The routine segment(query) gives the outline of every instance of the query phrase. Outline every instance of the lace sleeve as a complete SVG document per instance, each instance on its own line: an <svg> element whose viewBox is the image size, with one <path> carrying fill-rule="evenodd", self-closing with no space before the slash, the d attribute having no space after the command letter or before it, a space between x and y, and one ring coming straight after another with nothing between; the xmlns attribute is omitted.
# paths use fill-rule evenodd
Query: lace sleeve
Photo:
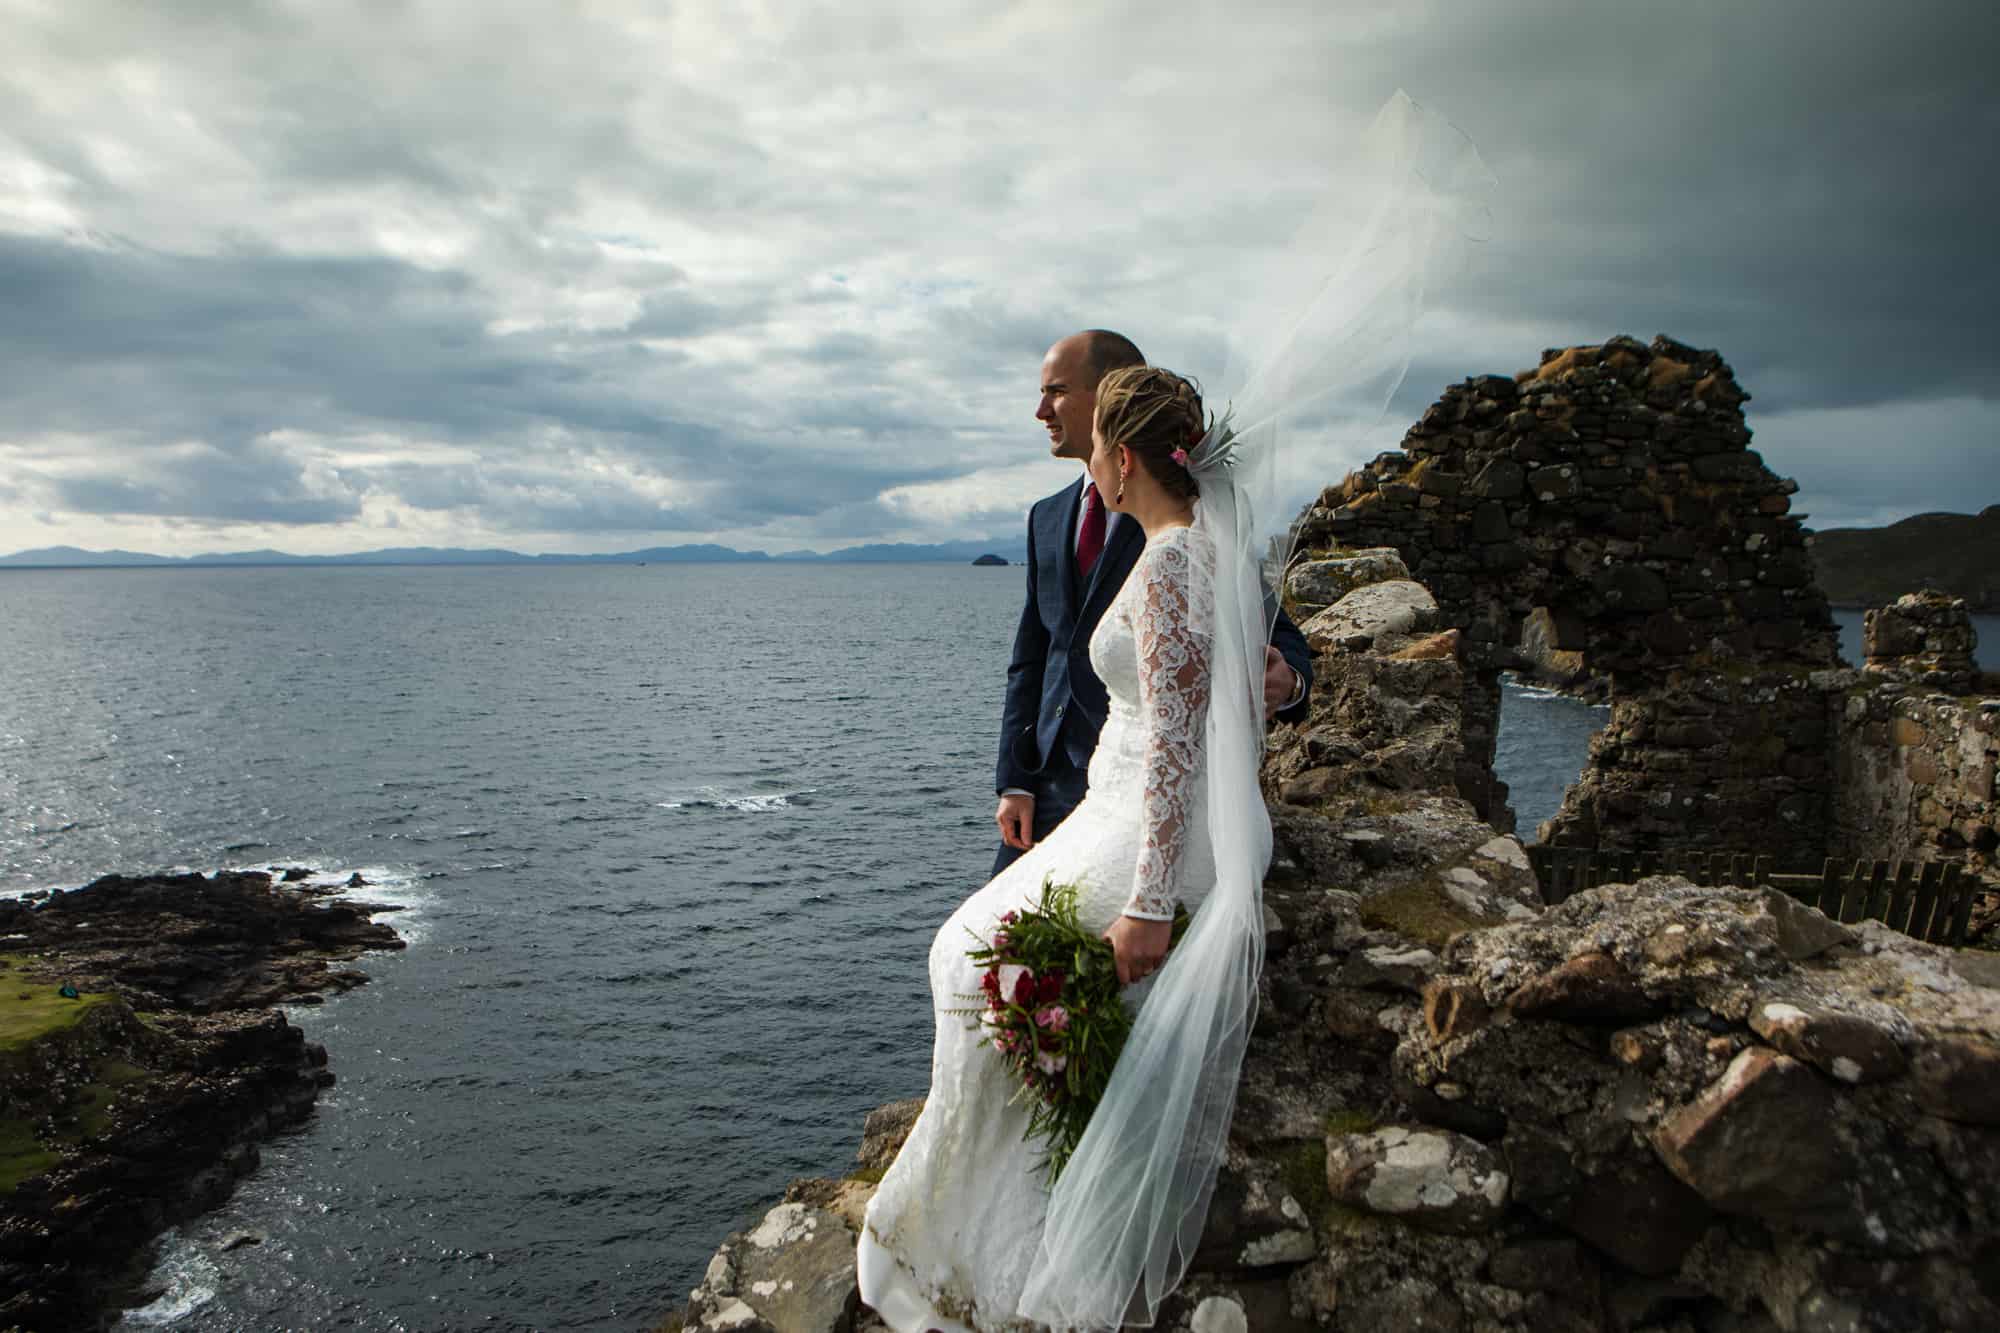
<svg viewBox="0 0 2000 1333"><path fill-rule="evenodd" d="M1125 914L1149 920L1171 920L1181 896L1181 873L1202 764L1210 690L1210 648L1213 631L1213 571L1186 540L1159 542L1148 548L1136 574L1142 579L1142 598L1133 615L1138 665L1139 712L1144 730L1142 832L1133 893Z"/></svg>

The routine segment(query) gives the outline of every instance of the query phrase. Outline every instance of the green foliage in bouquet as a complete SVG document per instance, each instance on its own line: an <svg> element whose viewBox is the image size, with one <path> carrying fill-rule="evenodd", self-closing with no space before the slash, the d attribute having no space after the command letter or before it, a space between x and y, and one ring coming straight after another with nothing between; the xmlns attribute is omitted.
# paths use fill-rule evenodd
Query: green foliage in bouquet
<svg viewBox="0 0 2000 1333"><path fill-rule="evenodd" d="M1106 1088L1133 1021L1123 1001L1112 945L1078 923L1076 886L1044 883L1040 908L1003 915L992 939L978 939L967 955L982 971L980 1006L953 1011L976 1017L985 1034L981 1044L991 1046L1021 1082L1014 1099L1027 1105L1030 1118L1025 1137L1042 1142L1049 1183L1053 1184L1069 1160ZM1189 919L1184 912L1176 915L1172 938L1177 943Z"/></svg>

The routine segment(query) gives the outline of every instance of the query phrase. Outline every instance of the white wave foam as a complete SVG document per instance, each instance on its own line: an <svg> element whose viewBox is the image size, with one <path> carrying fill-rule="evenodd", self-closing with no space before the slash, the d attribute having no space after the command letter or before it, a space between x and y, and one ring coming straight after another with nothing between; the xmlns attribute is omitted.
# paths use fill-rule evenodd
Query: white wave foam
<svg viewBox="0 0 2000 1333"><path fill-rule="evenodd" d="M818 789L802 789L785 792L751 793L729 793L715 787L703 787L696 796L656 803L657 808L674 810L707 808L728 810L746 813L758 813L793 808L793 802L796 798L812 794Z"/></svg>
<svg viewBox="0 0 2000 1333"><path fill-rule="evenodd" d="M414 946L429 934L428 909L434 900L436 890L418 873L407 869L385 866L359 866L314 872L304 883L310 886L341 889L362 901L379 903L402 909L379 919L393 927L407 943ZM365 885L347 890L347 881L356 872L362 876Z"/></svg>
<svg viewBox="0 0 2000 1333"><path fill-rule="evenodd" d="M338 891L360 901L378 903L402 909L378 919L392 926L407 944L417 944L429 934L428 909L436 895L423 874L408 868L379 865L321 867L309 861L276 858L228 868L269 872L273 867L302 867L312 872L305 879L292 881L293 887ZM358 872L365 883L349 890L348 880Z"/></svg>
<svg viewBox="0 0 2000 1333"><path fill-rule="evenodd" d="M125 1311L114 1327L119 1329L154 1328L172 1325L206 1304L216 1296L221 1280L220 1270L202 1248L183 1235L175 1234L169 1239L149 1276L149 1286L163 1289L162 1294L148 1305Z"/></svg>
<svg viewBox="0 0 2000 1333"><path fill-rule="evenodd" d="M0 889L0 900L18 900L30 894L44 894L51 891L66 891L77 886L73 884L57 885L30 886L12 889Z"/></svg>
<svg viewBox="0 0 2000 1333"><path fill-rule="evenodd" d="M1516 679L1507 679L1507 693L1513 697L1531 701L1562 700L1593 709L1608 709L1608 704L1579 699L1561 690L1534 683L1529 683Z"/></svg>

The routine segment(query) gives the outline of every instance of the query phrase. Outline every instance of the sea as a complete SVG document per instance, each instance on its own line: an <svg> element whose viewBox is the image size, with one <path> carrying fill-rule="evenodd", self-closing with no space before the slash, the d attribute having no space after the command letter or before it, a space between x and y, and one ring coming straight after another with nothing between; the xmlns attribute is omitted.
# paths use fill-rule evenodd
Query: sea
<svg viewBox="0 0 2000 1333"><path fill-rule="evenodd" d="M371 984L288 1015L329 1050L337 1079L306 1126L273 1140L229 1204L166 1237L143 1305L119 1327L200 1330L648 1329L682 1304L716 1245L801 1176L844 1172L869 1108L925 1089L930 1045L924 959L934 927L986 876L995 846L991 777L1001 682L1022 595L1019 569L873 564L259 568L0 572L0 894L80 885L106 872L307 866L329 884L358 871L410 947L361 959ZM1607 710L1509 682L1498 761L1526 834L1557 808ZM1979 627L2000 646L2000 617Z"/></svg>

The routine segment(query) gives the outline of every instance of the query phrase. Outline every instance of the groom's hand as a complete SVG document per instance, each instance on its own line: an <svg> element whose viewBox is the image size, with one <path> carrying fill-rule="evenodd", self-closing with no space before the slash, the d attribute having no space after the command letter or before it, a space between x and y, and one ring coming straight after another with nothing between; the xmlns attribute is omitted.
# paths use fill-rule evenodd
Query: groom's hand
<svg viewBox="0 0 2000 1333"><path fill-rule="evenodd" d="M1035 799L1031 794L1010 793L1000 797L995 817L1004 845L1025 851L1033 846L1033 819Z"/></svg>
<svg viewBox="0 0 2000 1333"><path fill-rule="evenodd" d="M1298 674L1286 661L1277 648L1266 644L1266 668L1263 680L1265 714L1267 721L1294 702L1301 682Z"/></svg>

